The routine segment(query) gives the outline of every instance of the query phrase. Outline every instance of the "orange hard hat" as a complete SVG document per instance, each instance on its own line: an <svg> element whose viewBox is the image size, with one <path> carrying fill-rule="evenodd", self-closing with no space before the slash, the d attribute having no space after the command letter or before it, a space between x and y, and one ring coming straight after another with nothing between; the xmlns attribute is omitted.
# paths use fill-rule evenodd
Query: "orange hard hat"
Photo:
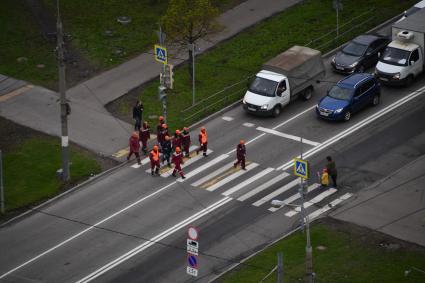
<svg viewBox="0 0 425 283"><path fill-rule="evenodd" d="M163 116L159 116L159 121L163 121L164 119L164 117Z"/></svg>
<svg viewBox="0 0 425 283"><path fill-rule="evenodd" d="M180 147L176 147L175 151L178 153L182 152L181 151Z"/></svg>
<svg viewBox="0 0 425 283"><path fill-rule="evenodd" d="M205 132L206 128L205 130L205 127L201 127L201 131L204 132Z"/></svg>
<svg viewBox="0 0 425 283"><path fill-rule="evenodd" d="M166 139L168 141L170 138L167 134L165 137L165 141Z"/></svg>
<svg viewBox="0 0 425 283"><path fill-rule="evenodd" d="M175 134L179 135L180 134L180 130L177 129L175 132Z"/></svg>
<svg viewBox="0 0 425 283"><path fill-rule="evenodd" d="M240 140L240 144L245 144L245 141L244 140Z"/></svg>
<svg viewBox="0 0 425 283"><path fill-rule="evenodd" d="M154 151L158 151L158 146L156 144L153 148Z"/></svg>
<svg viewBox="0 0 425 283"><path fill-rule="evenodd" d="M168 127L167 124L164 123L162 126L162 128L167 128Z"/></svg>
<svg viewBox="0 0 425 283"><path fill-rule="evenodd" d="M328 171L325 167L323 170L323 173L327 173Z"/></svg>
<svg viewBox="0 0 425 283"><path fill-rule="evenodd" d="M133 137L137 137L138 135L138 134L135 130L132 134Z"/></svg>

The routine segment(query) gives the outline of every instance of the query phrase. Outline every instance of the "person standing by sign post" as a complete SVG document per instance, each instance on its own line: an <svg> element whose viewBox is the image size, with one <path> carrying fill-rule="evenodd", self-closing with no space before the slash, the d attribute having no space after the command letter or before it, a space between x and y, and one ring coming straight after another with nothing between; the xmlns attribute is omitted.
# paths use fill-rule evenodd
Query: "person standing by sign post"
<svg viewBox="0 0 425 283"><path fill-rule="evenodd" d="M137 131L139 131L141 127L142 117L142 116L144 109L143 105L141 101L142 100L137 100L135 105L133 108L133 119L135 122L134 130Z"/></svg>

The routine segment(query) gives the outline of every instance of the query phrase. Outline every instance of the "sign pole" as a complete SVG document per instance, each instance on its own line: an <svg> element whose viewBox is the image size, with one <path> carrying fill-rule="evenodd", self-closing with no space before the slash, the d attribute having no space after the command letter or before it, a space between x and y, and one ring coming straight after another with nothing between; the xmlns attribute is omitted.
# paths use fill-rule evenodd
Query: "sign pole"
<svg viewBox="0 0 425 283"><path fill-rule="evenodd" d="M165 70L165 62L162 67L160 78L160 85L158 90L159 92L159 96L162 103L164 121L167 122L167 99L165 89L166 89L165 84L165 75L166 77ZM164 47L165 41L165 35L162 31L162 28L163 27L159 26L159 34L158 32L159 42L161 47Z"/></svg>
<svg viewBox="0 0 425 283"><path fill-rule="evenodd" d="M0 150L0 199L1 213L4 214L5 212L4 190L3 183L3 174L2 157L2 150Z"/></svg>

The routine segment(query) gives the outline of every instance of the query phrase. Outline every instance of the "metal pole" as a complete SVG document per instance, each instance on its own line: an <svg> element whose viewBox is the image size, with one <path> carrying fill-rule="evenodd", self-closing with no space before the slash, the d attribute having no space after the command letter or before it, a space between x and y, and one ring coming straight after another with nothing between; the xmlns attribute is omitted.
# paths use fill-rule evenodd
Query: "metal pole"
<svg viewBox="0 0 425 283"><path fill-rule="evenodd" d="M59 0L57 2L57 44L58 52L59 74L59 90L60 94L61 116L61 139L62 161L62 180L67 182L70 178L69 159L69 139L68 135L67 114L66 90L65 71L64 53L63 46L64 48L62 24L60 17L59 8Z"/></svg>
<svg viewBox="0 0 425 283"><path fill-rule="evenodd" d="M162 101L163 115L165 123L167 122L167 98L165 94L162 98ZM162 71L162 79L160 82L159 90L160 94L163 90L165 92L166 87L165 86L165 64L163 64ZM161 46L163 47L165 44L165 37L162 31L162 27L160 25L159 28L159 41Z"/></svg>
<svg viewBox="0 0 425 283"><path fill-rule="evenodd" d="M336 0L336 35L338 41L339 31L339 0Z"/></svg>
<svg viewBox="0 0 425 283"><path fill-rule="evenodd" d="M196 104L195 103L195 43L193 43L192 46L192 78L193 94L193 100L192 105Z"/></svg>
<svg viewBox="0 0 425 283"><path fill-rule="evenodd" d="M2 158L2 152L0 149L0 203L1 209L0 209L2 214L6 213L5 212L5 207L4 194L3 179L3 175Z"/></svg>
<svg viewBox="0 0 425 283"><path fill-rule="evenodd" d="M283 283L283 254L284 253L280 252L276 255L278 256L277 273L277 283Z"/></svg>

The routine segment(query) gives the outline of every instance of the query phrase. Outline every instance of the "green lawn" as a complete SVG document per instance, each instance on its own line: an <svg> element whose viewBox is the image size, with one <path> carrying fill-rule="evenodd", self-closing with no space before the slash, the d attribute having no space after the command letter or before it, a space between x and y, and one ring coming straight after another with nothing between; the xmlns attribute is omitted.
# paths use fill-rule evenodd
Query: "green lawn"
<svg viewBox="0 0 425 283"><path fill-rule="evenodd" d="M313 269L316 274L316 282L361 283L378 283L425 282L425 275L414 271L405 277L404 272L412 267L425 269L425 254L424 249L404 249L394 250L383 248L378 243L382 241L389 241L385 235L381 240L376 234L372 236L369 232L358 234L356 230L348 231L339 231L324 224L312 225L311 234L313 253ZM218 282L223 283L253 283L257 283L267 275L277 263L277 252L283 252L283 257L285 282L301 282L305 271L305 237L301 231L296 233L268 248L264 251L252 258L236 269L222 277ZM267 283L276 282L276 272L263 282ZM317 250L318 245L325 246L326 250Z"/></svg>
<svg viewBox="0 0 425 283"><path fill-rule="evenodd" d="M0 12L0 33L2 39L0 43L0 74L2 74L29 81L36 84L40 84L51 88L55 88L57 77L57 68L56 59L53 52L54 47L46 42L38 28L38 26L29 12L23 1L9 0L2 0ZM27 61L19 63L17 59L21 57L26 57ZM37 68L40 64L44 65L44 68Z"/></svg>
<svg viewBox="0 0 425 283"><path fill-rule="evenodd" d="M335 28L335 12L332 7L332 0L308 0L285 11L241 33L229 40L220 44L210 51L196 58L196 97L198 101L257 72L264 62L295 44L303 45ZM227 101L218 104L201 115L195 116L191 119L183 121L184 115L180 112L191 105L192 101L191 79L188 74L186 65L175 69L175 88L168 97L168 123L173 128L180 128L185 125L189 125L202 117L219 109L233 101L241 98L245 90L246 83L244 82L217 96L222 99L225 94L233 93L232 97ZM358 21L370 20L365 24L354 30L346 36L340 42L362 33L391 17L400 13L417 1L381 0L367 0L349 1L343 1L344 7L340 19L341 25L347 22L356 16L371 10ZM146 85L138 94L145 104L146 118L150 115L157 115L162 112L157 93L158 82L155 81ZM130 105L126 99L115 101L120 111L120 115L128 115ZM322 46L321 51L325 52L334 47L331 46ZM352 23L345 28L350 29ZM202 109L199 106L196 110ZM370 11L375 7L375 11ZM327 38L335 37L332 35ZM152 123L156 123L155 119Z"/></svg>
<svg viewBox="0 0 425 283"><path fill-rule="evenodd" d="M9 211L23 207L43 200L53 196L59 193L64 186L56 176L56 170L61 167L61 149L59 140L56 138L41 138L37 137L28 139L7 152L3 153L3 159L4 181L6 210ZM73 184L93 174L98 174L101 170L100 165L94 160L84 154L77 152L71 145L71 152L70 159L72 163L70 167L71 173L71 179L70 183Z"/></svg>

